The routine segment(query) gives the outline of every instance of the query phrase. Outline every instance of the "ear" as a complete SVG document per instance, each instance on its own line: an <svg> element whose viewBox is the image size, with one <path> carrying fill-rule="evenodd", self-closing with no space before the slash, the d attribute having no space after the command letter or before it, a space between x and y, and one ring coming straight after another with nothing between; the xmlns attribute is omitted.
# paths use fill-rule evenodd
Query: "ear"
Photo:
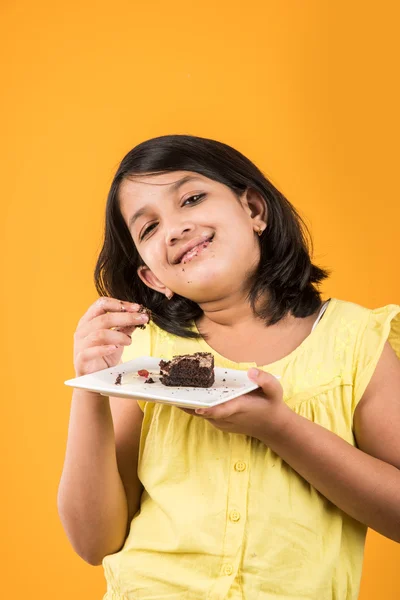
<svg viewBox="0 0 400 600"><path fill-rule="evenodd" d="M143 282L150 288L163 294L168 298L172 297L173 292L162 283L146 265L141 265L137 271L138 275Z"/></svg>
<svg viewBox="0 0 400 600"><path fill-rule="evenodd" d="M268 220L268 213L267 209L266 202L262 196L255 190L249 187L244 193L241 199L241 201L245 210L252 220L254 228L259 229L260 227L263 231L266 228Z"/></svg>

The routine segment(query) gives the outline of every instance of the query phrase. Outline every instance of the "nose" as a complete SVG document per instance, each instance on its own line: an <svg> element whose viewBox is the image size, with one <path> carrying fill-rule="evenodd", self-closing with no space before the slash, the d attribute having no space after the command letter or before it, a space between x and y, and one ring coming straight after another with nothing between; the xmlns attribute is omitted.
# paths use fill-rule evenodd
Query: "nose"
<svg viewBox="0 0 400 600"><path fill-rule="evenodd" d="M195 227L191 224L186 222L186 223L175 224L170 226L167 231L166 236L166 242L167 246L173 246L176 242L185 238Z"/></svg>

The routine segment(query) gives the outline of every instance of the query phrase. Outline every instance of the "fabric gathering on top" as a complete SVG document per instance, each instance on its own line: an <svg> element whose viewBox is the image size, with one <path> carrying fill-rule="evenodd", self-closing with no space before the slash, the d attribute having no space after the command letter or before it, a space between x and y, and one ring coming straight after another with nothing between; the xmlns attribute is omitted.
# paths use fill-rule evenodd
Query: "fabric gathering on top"
<svg viewBox="0 0 400 600"><path fill-rule="evenodd" d="M133 519L123 549L102 560L108 588L103 600L356 600L358 596L367 527L341 511L260 441L244 435L222 432L203 419L187 414L178 408L159 403L139 401L143 414L138 470L139 477L144 487L140 509ZM400 359L400 306L390 305L373 310L333 298L323 306L325 312L308 337L288 356L260 368L280 377L285 401L293 411L333 432L355 447L352 416L373 374L387 339ZM142 331L135 331L132 345L124 350L123 362L142 356L153 356L170 360L174 355L198 352L213 352L216 366L245 370L256 365L252 362L236 363L218 354L202 339L184 339L168 333L151 323Z"/></svg>

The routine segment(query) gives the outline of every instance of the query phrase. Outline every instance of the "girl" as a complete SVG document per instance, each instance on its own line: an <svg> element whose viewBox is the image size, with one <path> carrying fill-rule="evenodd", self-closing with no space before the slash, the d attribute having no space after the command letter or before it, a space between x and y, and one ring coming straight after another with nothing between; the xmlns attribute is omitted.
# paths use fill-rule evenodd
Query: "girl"
<svg viewBox="0 0 400 600"><path fill-rule="evenodd" d="M373 310L333 298L321 303L318 285L328 274L311 262L303 225L294 208L248 159L223 143L189 136L165 136L140 144L125 156L113 180L107 203L105 241L94 273L100 298L80 320L75 336L74 363L77 377L145 354L169 359L175 354L212 351L217 366L248 370L248 377L259 385L259 390L210 409L192 411L155 403L105 397L80 390L74 390L66 457L57 500L62 523L76 552L92 565L103 564L107 581L106 600L162 599L223 600L355 600L358 595L367 526L396 541L400 541L400 306L392 305ZM135 328L148 322L147 316L138 312L140 303L150 309L153 319L143 331Z"/></svg>

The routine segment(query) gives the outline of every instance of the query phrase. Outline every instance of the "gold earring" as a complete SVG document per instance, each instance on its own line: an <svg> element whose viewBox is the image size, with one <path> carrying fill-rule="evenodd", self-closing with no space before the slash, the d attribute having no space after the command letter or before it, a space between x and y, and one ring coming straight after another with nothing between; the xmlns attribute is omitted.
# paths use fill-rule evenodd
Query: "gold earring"
<svg viewBox="0 0 400 600"><path fill-rule="evenodd" d="M173 293L169 293L171 294L165 294L166 297L168 301L172 299L173 295Z"/></svg>
<svg viewBox="0 0 400 600"><path fill-rule="evenodd" d="M263 229L260 227L259 226L257 232L259 237L260 236L263 234Z"/></svg>

